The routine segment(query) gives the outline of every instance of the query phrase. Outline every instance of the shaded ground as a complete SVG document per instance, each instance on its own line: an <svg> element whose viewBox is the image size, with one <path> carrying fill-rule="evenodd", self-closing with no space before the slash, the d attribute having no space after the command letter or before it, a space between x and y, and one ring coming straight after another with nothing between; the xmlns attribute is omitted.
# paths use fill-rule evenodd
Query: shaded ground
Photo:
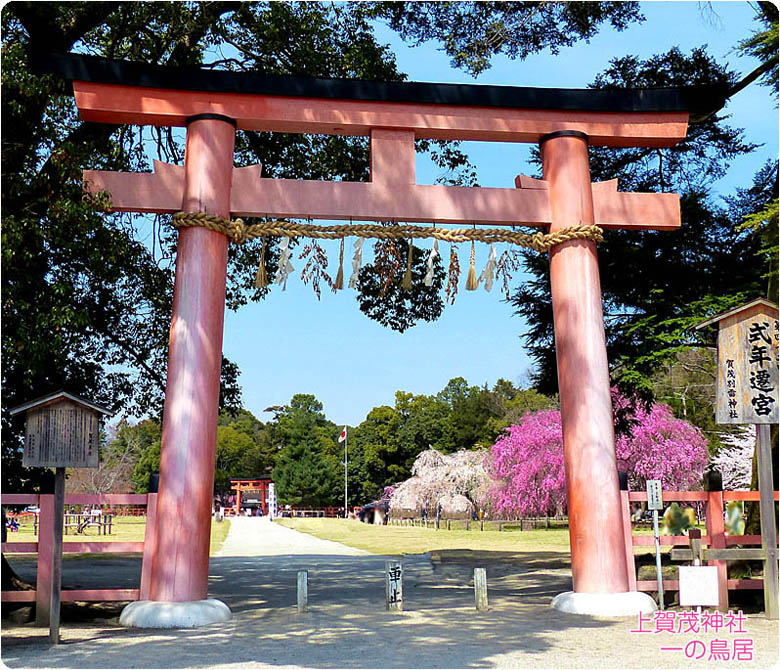
<svg viewBox="0 0 780 670"><path fill-rule="evenodd" d="M636 620L610 620L562 614L548 608L551 597L571 587L567 553L559 552L517 554L483 552L476 556L461 551L404 557L405 612L391 615L384 611L383 556L355 555L356 550L284 529L256 520L234 526L223 548L223 555L242 549L248 556L218 555L211 562L210 595L226 601L235 615L232 621L203 629L170 631L120 629L115 617L94 622L64 620L62 645L50 648L45 641L47 630L3 621L2 659L10 668L78 668L351 667L416 668L463 667L616 668L734 667L736 661L687 660L682 651L663 652L660 646L683 646L696 637L708 644L712 635L641 634L629 632L637 626ZM67 562L63 573L66 586L123 586L140 572L138 558ZM778 661L777 623L753 616L746 623L747 636L753 640L754 661L739 661L739 667L771 667ZM474 562L486 565L491 609L483 614L475 611L471 573ZM309 570L310 612L296 614L296 572L301 569ZM13 561L25 577L34 573L34 563ZM735 636L725 633L718 636L731 644Z"/></svg>

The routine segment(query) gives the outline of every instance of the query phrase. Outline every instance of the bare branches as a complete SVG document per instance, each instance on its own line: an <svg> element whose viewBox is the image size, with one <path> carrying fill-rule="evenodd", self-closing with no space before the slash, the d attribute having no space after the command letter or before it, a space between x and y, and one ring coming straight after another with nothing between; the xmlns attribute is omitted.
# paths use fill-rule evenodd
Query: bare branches
<svg viewBox="0 0 780 670"><path fill-rule="evenodd" d="M496 279L501 279L502 285L502 290L508 300L510 297L510 284L513 274L522 268L522 256L519 251L512 249L507 249L502 253L497 262L496 267Z"/></svg>

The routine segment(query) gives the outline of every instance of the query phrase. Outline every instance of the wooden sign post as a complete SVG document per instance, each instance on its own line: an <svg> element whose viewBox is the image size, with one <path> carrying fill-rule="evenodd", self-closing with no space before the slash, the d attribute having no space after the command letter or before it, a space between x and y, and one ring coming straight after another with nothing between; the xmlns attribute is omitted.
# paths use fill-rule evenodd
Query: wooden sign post
<svg viewBox="0 0 780 670"><path fill-rule="evenodd" d="M487 587L486 568L474 568L473 574L474 578L475 604L477 611L488 611L488 598Z"/></svg>
<svg viewBox="0 0 780 670"><path fill-rule="evenodd" d="M36 601L36 618L38 625L49 625L49 639L52 644L59 644L65 481L65 467L97 467L99 456L99 436L101 415L112 415L106 408L63 391L33 400L10 410L12 416L25 412L25 444L22 463L26 467L55 467L55 473L51 538L44 538L42 528L39 551L51 550L49 594L43 592L44 579L39 574Z"/></svg>
<svg viewBox="0 0 780 670"><path fill-rule="evenodd" d="M780 418L780 397L778 387L778 345L780 334L777 305L765 299L756 299L744 305L714 317L697 325L697 329L718 323L718 365L716 381L717 406L716 417L718 423L733 424L755 424L757 436L756 446L760 500L760 516L762 543L764 554L764 592L766 616L771 619L778 619L778 552L773 495L772 461L769 424L776 424Z"/></svg>
<svg viewBox="0 0 780 670"><path fill-rule="evenodd" d="M768 618L776 620L780 617L778 601L778 557L777 528L775 518L775 509L773 499L773 485L770 429L769 425L760 424L756 426L757 438L756 447L758 459L758 483L760 494L760 523L762 542L762 546L765 552L764 565L764 586L765 608Z"/></svg>

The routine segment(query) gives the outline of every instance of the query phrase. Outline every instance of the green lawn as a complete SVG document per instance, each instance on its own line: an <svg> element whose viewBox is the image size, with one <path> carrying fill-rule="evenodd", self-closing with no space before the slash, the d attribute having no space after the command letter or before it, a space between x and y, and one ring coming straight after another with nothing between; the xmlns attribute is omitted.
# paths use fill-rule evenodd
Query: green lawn
<svg viewBox="0 0 780 670"><path fill-rule="evenodd" d="M472 530L458 529L454 530L401 526L383 526L366 524L352 520L334 519L280 518L273 522L321 538L335 541L376 554L391 555L422 553L439 550L466 549L481 551L514 552L543 551L569 552L569 529L561 528L515 531L479 530L479 523L472 523Z"/></svg>
<svg viewBox="0 0 780 670"><path fill-rule="evenodd" d="M77 534L74 529L69 529L69 534L63 537L65 542L143 542L146 528L146 517L116 516L113 521L111 535L98 535L97 527L88 527L83 534ZM25 520L18 532L8 533L8 542L36 542L37 538L33 530L32 517L21 517ZM211 547L210 552L213 556L221 548L229 530L230 524L226 522L211 524Z"/></svg>
<svg viewBox="0 0 780 670"><path fill-rule="evenodd" d="M462 527L448 531L442 522L442 529L402 526L378 526L340 519L304 518L277 518L275 523L325 539L335 541L380 555L397 555L456 549L463 550L505 552L570 551L569 534L567 527L518 531L516 525L506 524L504 531L491 530L479 531L478 522L472 522L470 531L466 531L461 521L457 523ZM638 564L648 561L656 549L652 546L635 547L634 551L638 558ZM635 528L634 535L652 535L652 528ZM661 550L666 562L673 546L662 545ZM646 573L652 566L645 566Z"/></svg>

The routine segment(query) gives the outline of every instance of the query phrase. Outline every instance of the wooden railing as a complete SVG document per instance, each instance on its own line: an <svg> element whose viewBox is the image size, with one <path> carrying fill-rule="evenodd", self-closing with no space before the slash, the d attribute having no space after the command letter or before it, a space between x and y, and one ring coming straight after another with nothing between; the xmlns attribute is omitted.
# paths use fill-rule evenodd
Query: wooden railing
<svg viewBox="0 0 780 670"><path fill-rule="evenodd" d="M306 517L319 518L317 517L332 518L336 518L343 517L343 508L334 507L314 508L305 508L293 507L290 509L278 508L277 516Z"/></svg>
<svg viewBox="0 0 780 670"><path fill-rule="evenodd" d="M37 553L37 570L36 589L25 591L2 591L2 601L7 602L36 601L36 617L38 621L47 621L52 592L52 547L54 516L54 496L43 494L1 494L2 505L39 505L39 538L37 542L2 542L2 552L11 554L28 553ZM146 507L147 517L144 542L123 542L115 541L93 542L64 542L63 553L144 553L144 545L152 539L154 531L157 494L73 494L65 496L65 504L76 505L129 505ZM150 570L150 561L144 560L142 568L141 581L139 589L93 589L61 590L61 602L86 601L130 601L148 598Z"/></svg>
<svg viewBox="0 0 780 670"><path fill-rule="evenodd" d="M407 526L436 529L459 530L466 530L477 529L481 531L488 530L494 530L503 531L506 527L512 530L523 531L545 529L564 528L568 527L568 518L542 517L514 519L450 519L443 517L438 519L434 516L425 518L417 517L390 517L387 524L395 526Z"/></svg>
<svg viewBox="0 0 780 670"><path fill-rule="evenodd" d="M662 495L664 504L675 502L703 503L706 522L706 530L701 539L702 544L714 549L719 549L737 545L761 545L761 535L726 535L724 519L724 503L732 501L759 501L759 491L663 491ZM658 591L658 584L657 580L638 580L633 547L640 546L654 546L655 540L652 535L635 536L632 531L631 503L647 502L647 492L632 492L621 490L622 520L626 549L626 562L630 589L640 591ZM728 609L728 590L763 589L763 579L728 579L727 570L727 560L711 560L706 563L718 567L719 597L719 608ZM686 535L660 536L660 545L689 546L689 537ZM663 580L664 591L679 590L679 580ZM774 491L774 500L778 501L778 492Z"/></svg>

